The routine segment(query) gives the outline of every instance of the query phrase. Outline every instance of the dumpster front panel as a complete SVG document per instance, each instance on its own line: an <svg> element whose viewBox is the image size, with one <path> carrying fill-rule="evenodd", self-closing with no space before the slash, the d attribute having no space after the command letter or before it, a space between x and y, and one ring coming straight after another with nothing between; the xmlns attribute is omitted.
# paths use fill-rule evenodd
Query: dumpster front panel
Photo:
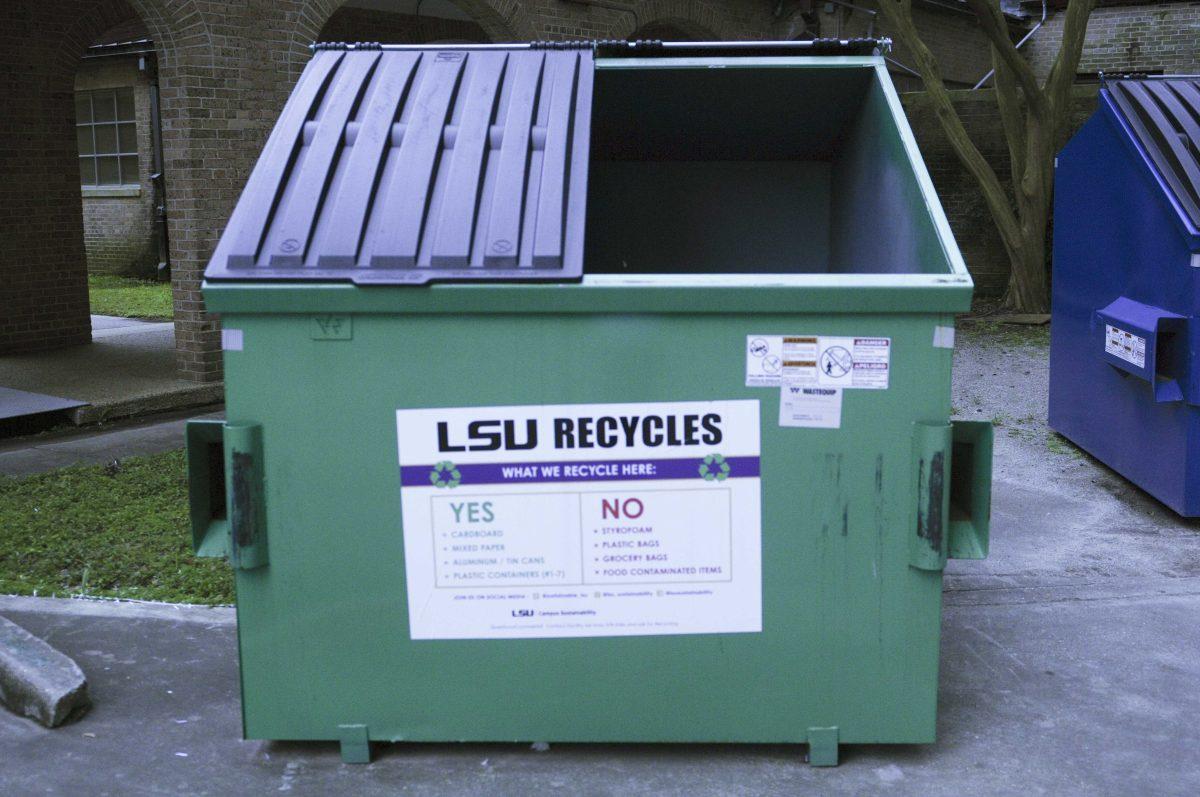
<svg viewBox="0 0 1200 797"><path fill-rule="evenodd" d="M365 724L374 740L720 741L804 742L809 728L837 726L843 742L930 742L934 734L942 573L910 566L917 519L920 468L914 454L914 422L945 423L949 410L950 349L932 347L934 326L950 323L949 316L690 316L649 314L524 317L508 315L346 316L349 336L330 338L314 333L311 316L225 314L224 326L242 331L243 347L227 353L228 417L261 425L270 565L238 572L239 622L246 732L252 739L336 738L339 724ZM761 632L611 637L425 640L410 637L398 450L397 409L678 402L756 402L761 450ZM888 390L845 390L840 430L781 427L778 389L746 387L746 337L765 332L879 336L893 344Z"/></svg>
<svg viewBox="0 0 1200 797"><path fill-rule="evenodd" d="M1200 515L1200 426L1195 402L1200 401L1200 370L1193 365L1200 329L1194 322L1198 297L1195 266L1200 239L1185 233L1186 220L1153 162L1107 92L1102 92L1097 112L1059 154L1055 179L1054 277L1052 288L1049 425L1182 515Z"/></svg>

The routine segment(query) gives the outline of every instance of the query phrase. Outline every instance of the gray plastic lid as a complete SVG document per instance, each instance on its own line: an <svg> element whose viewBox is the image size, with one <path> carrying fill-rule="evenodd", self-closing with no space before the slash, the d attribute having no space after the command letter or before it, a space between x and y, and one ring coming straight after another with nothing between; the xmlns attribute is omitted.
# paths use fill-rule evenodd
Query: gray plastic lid
<svg viewBox="0 0 1200 797"><path fill-rule="evenodd" d="M568 280L581 278L593 69L591 49L449 49L414 50L318 49L302 74L264 148L207 269L205 279L350 281L360 284L419 284L434 280Z"/></svg>
<svg viewBox="0 0 1200 797"><path fill-rule="evenodd" d="M1200 227L1200 78L1108 80L1106 84L1110 93L1141 145L1155 165L1195 227Z"/></svg>

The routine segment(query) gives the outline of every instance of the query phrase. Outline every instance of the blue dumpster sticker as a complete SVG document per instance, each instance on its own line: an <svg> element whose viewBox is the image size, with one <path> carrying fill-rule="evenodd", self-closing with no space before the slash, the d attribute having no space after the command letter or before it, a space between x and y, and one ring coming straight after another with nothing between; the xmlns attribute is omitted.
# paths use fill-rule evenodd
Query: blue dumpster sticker
<svg viewBox="0 0 1200 797"><path fill-rule="evenodd" d="M1114 326L1106 323L1105 352L1132 364L1138 368L1145 368L1146 339L1140 336Z"/></svg>
<svg viewBox="0 0 1200 797"><path fill-rule="evenodd" d="M410 636L414 639L481 639L761 632L761 509L759 401L736 401L403 409L396 413Z"/></svg>

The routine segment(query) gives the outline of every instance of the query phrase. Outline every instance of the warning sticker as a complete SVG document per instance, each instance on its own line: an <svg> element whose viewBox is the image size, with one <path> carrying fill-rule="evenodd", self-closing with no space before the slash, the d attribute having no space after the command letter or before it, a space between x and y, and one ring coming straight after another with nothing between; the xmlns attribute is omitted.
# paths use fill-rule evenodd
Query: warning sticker
<svg viewBox="0 0 1200 797"><path fill-rule="evenodd" d="M868 389L887 389L889 385L890 353L890 338L846 337L820 337L817 382L820 386Z"/></svg>
<svg viewBox="0 0 1200 797"><path fill-rule="evenodd" d="M1146 339L1114 326L1106 324L1105 352L1128 362L1139 368L1145 368L1145 355Z"/></svg>
<svg viewBox="0 0 1200 797"><path fill-rule="evenodd" d="M747 337L746 364L746 387L768 387L779 386L781 382L783 355L782 346L783 336L751 335Z"/></svg>
<svg viewBox="0 0 1200 797"><path fill-rule="evenodd" d="M833 387L851 389L887 389L889 385L891 339L886 337L855 337L798 335L787 336L751 335L747 337L746 387L771 387L784 385Z"/></svg>
<svg viewBox="0 0 1200 797"><path fill-rule="evenodd" d="M784 336L781 341L782 359L782 384L804 383L811 384L816 383L817 371L817 360L819 348L819 338L812 336Z"/></svg>

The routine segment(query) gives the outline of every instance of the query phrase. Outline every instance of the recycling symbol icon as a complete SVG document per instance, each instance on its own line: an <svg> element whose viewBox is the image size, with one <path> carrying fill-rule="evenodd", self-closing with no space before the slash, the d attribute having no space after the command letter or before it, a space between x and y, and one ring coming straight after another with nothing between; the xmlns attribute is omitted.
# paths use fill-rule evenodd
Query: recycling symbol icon
<svg viewBox="0 0 1200 797"><path fill-rule="evenodd" d="M699 467L699 475L707 481L724 481L729 475L731 470L730 466L723 456L717 453L711 453L705 457Z"/></svg>
<svg viewBox="0 0 1200 797"><path fill-rule="evenodd" d="M430 474L430 480L433 485L438 488L453 488L459 485L461 481L461 473L453 463L449 461L443 461L436 464Z"/></svg>

